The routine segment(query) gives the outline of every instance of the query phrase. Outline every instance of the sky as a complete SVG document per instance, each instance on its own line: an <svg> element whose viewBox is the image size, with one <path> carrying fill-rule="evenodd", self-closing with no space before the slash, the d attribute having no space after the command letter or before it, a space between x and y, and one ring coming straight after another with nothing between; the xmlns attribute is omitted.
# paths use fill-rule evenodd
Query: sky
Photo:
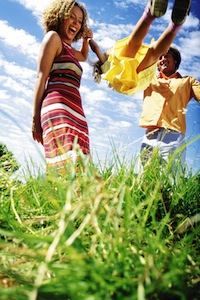
<svg viewBox="0 0 200 300"><path fill-rule="evenodd" d="M39 169L43 170L45 166L44 152L43 147L32 139L31 129L33 105L33 94L36 75L37 62L40 44L44 35L44 31L41 25L41 12L52 0L0 0L0 142L6 144L7 148L12 151L23 171L32 165L35 173ZM97 60L91 50L87 62L82 63L83 73L80 90L84 109L89 126L92 160L98 165L104 166L115 161L116 157L127 164L139 156L141 142L145 130L139 127L139 119L141 115L143 92L130 96L120 94L110 89L104 80L99 85L93 82L91 62ZM101 46L102 50L106 50L114 45L116 41L129 35L143 12L147 1L133 0L107 0L103 1L95 0L86 0L81 3L85 3L89 17L89 26L93 30L94 38ZM173 43L181 52L182 60L179 70L182 76L191 75L200 81L200 7L199 0L193 0L190 14ZM194 173L200 170L200 104L193 99L188 103L186 115L187 125L186 140L188 144L187 149L186 162L189 169ZM157 39L167 26L170 21L173 1L169 0L167 13L162 17L154 21L144 41L145 44L149 44L152 38ZM79 48L81 43L76 43L75 47Z"/></svg>

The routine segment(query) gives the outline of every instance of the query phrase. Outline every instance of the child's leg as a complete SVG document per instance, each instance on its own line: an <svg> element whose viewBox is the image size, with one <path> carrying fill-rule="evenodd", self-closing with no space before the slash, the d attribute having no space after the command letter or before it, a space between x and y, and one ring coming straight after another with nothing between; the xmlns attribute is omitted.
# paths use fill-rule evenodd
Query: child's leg
<svg viewBox="0 0 200 300"><path fill-rule="evenodd" d="M183 24L189 12L192 0L175 0L175 2L172 13L172 19L168 27L167 28L159 38L156 42L151 45L145 57L138 67L137 70L138 73L143 70L152 65L156 62L163 53L167 52L172 43Z"/></svg>
<svg viewBox="0 0 200 300"><path fill-rule="evenodd" d="M168 0L151 0L147 5L144 12L142 16L137 23L129 37L127 44L124 48L121 53L122 56L130 57L134 57L137 52L141 46L144 38L147 34L150 27L150 26L157 16L158 17L159 17L165 14L167 8Z"/></svg>

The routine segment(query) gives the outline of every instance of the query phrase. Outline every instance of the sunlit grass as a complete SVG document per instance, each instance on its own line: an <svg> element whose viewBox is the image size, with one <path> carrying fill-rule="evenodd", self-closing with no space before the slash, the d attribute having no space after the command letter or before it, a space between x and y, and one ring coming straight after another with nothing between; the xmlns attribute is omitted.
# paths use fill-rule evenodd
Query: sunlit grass
<svg viewBox="0 0 200 300"><path fill-rule="evenodd" d="M30 176L24 184L7 178L6 187L1 194L0 211L1 233L0 252L0 291L2 300L45 299L87 300L132 299L140 300L199 299L199 285L200 281L199 270L199 214L200 174L193 175L188 172L185 176L173 173L171 164L161 167L159 159L155 157L138 175L134 172L136 160L127 167L116 154L116 162L98 170L97 166L86 165L83 172L76 173L73 165L68 167L67 174L64 179L52 173L46 178L42 175L35 178Z"/></svg>

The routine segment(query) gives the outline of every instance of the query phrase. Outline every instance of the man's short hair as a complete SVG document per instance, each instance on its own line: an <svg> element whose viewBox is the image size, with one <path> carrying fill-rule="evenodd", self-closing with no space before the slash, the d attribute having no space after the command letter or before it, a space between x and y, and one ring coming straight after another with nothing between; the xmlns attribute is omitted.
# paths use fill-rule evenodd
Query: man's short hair
<svg viewBox="0 0 200 300"><path fill-rule="evenodd" d="M176 66L175 64L176 70L178 69L181 62L181 55L179 51L180 50L175 49L177 48L171 47L170 47L167 53L171 54L176 62Z"/></svg>

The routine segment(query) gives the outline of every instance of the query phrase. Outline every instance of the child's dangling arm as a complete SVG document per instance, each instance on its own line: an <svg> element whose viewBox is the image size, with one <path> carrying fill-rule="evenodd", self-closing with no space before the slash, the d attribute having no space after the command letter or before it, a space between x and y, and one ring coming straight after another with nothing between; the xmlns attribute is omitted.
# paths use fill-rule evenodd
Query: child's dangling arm
<svg viewBox="0 0 200 300"><path fill-rule="evenodd" d="M101 50L98 44L92 39L90 39L89 44L91 49L97 56L101 63L102 64L104 64L107 59L105 55Z"/></svg>

